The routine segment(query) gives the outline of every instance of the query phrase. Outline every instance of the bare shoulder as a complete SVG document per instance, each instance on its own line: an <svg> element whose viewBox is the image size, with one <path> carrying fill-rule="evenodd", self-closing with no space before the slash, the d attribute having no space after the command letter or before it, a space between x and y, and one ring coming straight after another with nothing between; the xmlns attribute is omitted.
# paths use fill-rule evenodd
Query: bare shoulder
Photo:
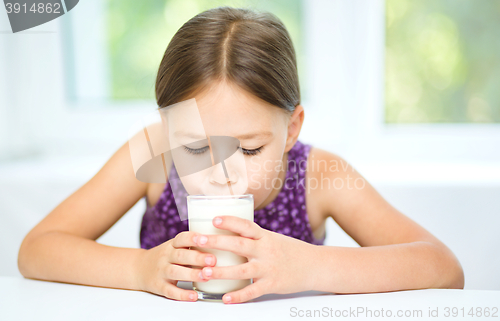
<svg viewBox="0 0 500 321"><path fill-rule="evenodd" d="M355 170L345 159L336 154L317 147L311 147L307 162L308 184L309 194L314 195L314 202L321 205L320 208L322 215L326 218L330 216L334 217L331 199L339 194L334 193L334 189L342 189L344 184L349 183L349 186L353 185L356 178L359 179L355 182L360 186L364 183L360 179L360 175Z"/></svg>
<svg viewBox="0 0 500 321"><path fill-rule="evenodd" d="M336 155L322 149L315 147L311 147L307 160L306 175L305 180L307 212L311 226L317 237L323 234L325 228L324 224L326 220L331 214L331 210L329 200L330 195L326 191L327 187L324 181L329 179L326 174L330 169L333 163L340 163L342 159Z"/></svg>
<svg viewBox="0 0 500 321"><path fill-rule="evenodd" d="M168 139L168 133L162 123L158 122L159 123L150 124L147 130L148 138L151 142L152 146L160 150L164 149L169 145L164 141ZM147 200L150 206L154 206L158 201L166 186L166 183L146 183L146 194ZM171 157L165 157L161 160L165 162L165 164L167 171L172 167L172 161ZM161 169L161 173L163 173L163 169ZM166 179L168 182L168 177Z"/></svg>

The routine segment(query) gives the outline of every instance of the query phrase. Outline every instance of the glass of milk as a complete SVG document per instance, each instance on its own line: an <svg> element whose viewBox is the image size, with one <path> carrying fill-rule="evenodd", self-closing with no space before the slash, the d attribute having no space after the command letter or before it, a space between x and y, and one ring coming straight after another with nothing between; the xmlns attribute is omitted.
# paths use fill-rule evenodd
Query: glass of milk
<svg viewBox="0 0 500 321"><path fill-rule="evenodd" d="M235 216L249 220L254 222L254 201L252 193L242 195L225 195L221 196L191 195L187 196L188 220L189 230L202 234L209 235L240 235L227 230L220 229L215 227L212 222L215 216L230 215ZM213 279L203 282L193 282L193 289L198 292L198 298L204 300L212 300L221 301L223 294L243 288L251 283L252 279ZM193 249L206 253L212 253L216 258L216 266L229 266L242 264L248 262L247 258L237 255L232 252L209 248L191 247Z"/></svg>

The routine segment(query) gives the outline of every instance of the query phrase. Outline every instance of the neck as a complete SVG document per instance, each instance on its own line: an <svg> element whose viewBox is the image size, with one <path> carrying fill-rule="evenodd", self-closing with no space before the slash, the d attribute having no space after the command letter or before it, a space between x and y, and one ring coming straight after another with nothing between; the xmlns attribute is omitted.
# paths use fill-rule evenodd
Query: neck
<svg viewBox="0 0 500 321"><path fill-rule="evenodd" d="M255 210L259 210L265 207L275 199L280 192L284 185L286 176L286 173L288 169L288 152L283 155L282 164L278 177L277 183L273 186L273 190L272 191L269 195Z"/></svg>

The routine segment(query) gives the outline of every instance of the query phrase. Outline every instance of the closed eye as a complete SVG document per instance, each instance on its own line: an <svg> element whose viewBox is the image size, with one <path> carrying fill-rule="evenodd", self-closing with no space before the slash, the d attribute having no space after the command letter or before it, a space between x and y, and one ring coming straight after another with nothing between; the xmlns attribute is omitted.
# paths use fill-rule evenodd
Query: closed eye
<svg viewBox="0 0 500 321"><path fill-rule="evenodd" d="M186 151L191 154L197 155L202 154L209 148L208 146L202 147L204 148L193 149L186 146L183 146Z"/></svg>
<svg viewBox="0 0 500 321"><path fill-rule="evenodd" d="M243 153L244 154L248 156L254 156L261 152L263 147L263 146L260 147L252 150L246 149L242 149L244 148L239 147L240 151L241 149Z"/></svg>
<svg viewBox="0 0 500 321"><path fill-rule="evenodd" d="M191 154L195 155L199 155L205 153L209 148L208 146L202 147L203 148L193 149L188 147L184 145L183 148L184 146L185 151ZM250 156L254 156L261 152L263 147L263 146L260 147L255 149L249 150L251 149L246 149L239 147L237 148L242 151L244 155Z"/></svg>

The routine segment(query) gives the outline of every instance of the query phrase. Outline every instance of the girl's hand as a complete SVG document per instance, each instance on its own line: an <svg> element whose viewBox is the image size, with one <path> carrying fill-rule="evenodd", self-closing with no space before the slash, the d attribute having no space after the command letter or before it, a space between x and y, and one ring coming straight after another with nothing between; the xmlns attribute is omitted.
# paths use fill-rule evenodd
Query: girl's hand
<svg viewBox="0 0 500 321"><path fill-rule="evenodd" d="M188 248L191 246L197 246L193 239L198 233L189 231L185 231L177 234L175 238L169 240L155 247L144 252L141 262L138 263L138 283L140 290L149 292L161 295L171 299L185 301L196 301L198 297L196 291L182 289L176 286L179 281L191 281L202 282L207 280L202 278L201 269L204 266L213 266L217 263L214 255L208 253L204 253ZM190 266L195 266L200 268L193 268Z"/></svg>
<svg viewBox="0 0 500 321"><path fill-rule="evenodd" d="M313 289L313 276L310 272L313 265L318 263L313 260L317 259L317 246L297 239L264 229L254 222L233 216L220 216L214 218L213 223L217 228L229 230L242 236L222 235L202 235L197 237L197 246L204 248L211 248L230 251L238 255L248 257L248 262L234 266L208 267L202 268L203 276L207 279L248 279L253 278L253 283L240 290L224 294L223 303L237 303L244 302L268 293L274 293L283 294L299 292Z"/></svg>

